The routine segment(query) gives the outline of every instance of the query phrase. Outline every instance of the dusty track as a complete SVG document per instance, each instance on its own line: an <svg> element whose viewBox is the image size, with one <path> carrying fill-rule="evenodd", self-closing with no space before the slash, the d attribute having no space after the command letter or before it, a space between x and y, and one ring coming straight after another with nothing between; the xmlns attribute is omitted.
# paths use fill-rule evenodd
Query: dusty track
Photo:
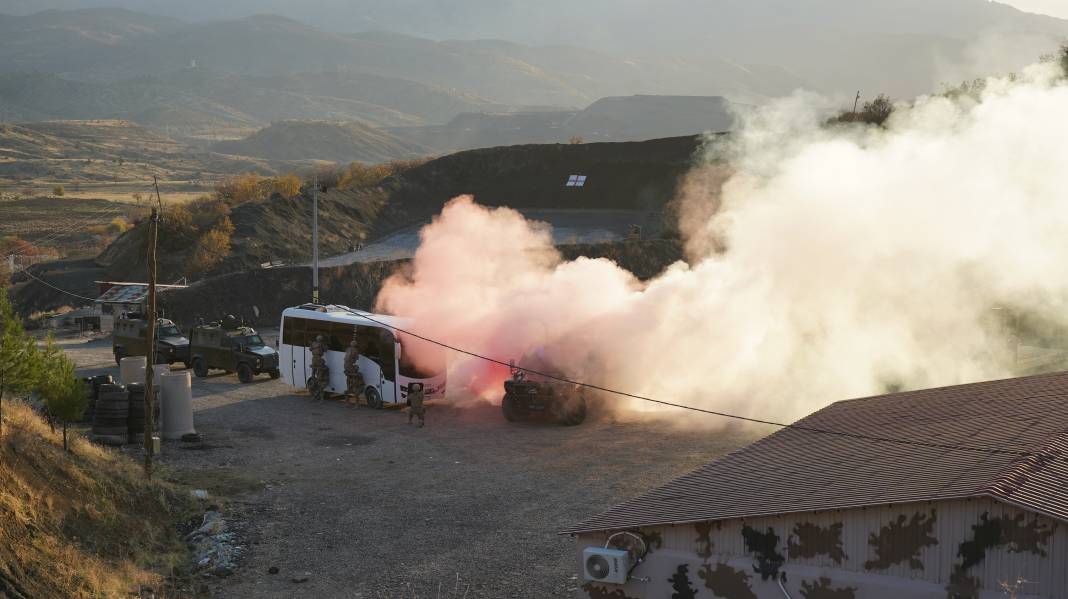
<svg viewBox="0 0 1068 599"><path fill-rule="evenodd" d="M335 401L316 403L280 382L264 379L242 386L232 374L194 381L195 420L204 442L200 447L167 442L161 460L163 474L226 496L226 510L234 516L248 551L234 577L208 583L214 596L230 598L366 598L437 598L438 587L453 589L458 575L470 599L580 597L572 539L556 535L560 529L755 439L755 432L681 431L662 422L644 423L589 422L576 428L506 424L496 407L460 408L432 406L425 430L407 426L404 413L350 407ZM98 342L65 345L85 373L115 372L108 343ZM308 582L291 582L307 575Z"/></svg>

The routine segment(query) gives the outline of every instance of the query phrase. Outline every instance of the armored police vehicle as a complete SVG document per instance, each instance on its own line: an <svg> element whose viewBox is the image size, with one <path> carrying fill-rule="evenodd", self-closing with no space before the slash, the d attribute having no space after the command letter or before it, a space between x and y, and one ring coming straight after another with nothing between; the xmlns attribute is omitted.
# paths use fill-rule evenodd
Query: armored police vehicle
<svg viewBox="0 0 1068 599"><path fill-rule="evenodd" d="M113 353L117 364L127 356L147 356L147 334L149 323L141 314L127 314L115 320L112 337L113 345ZM189 340L183 336L177 326L170 320L161 318L157 320L155 338L155 364L169 364L182 363L188 368L191 364L189 349Z"/></svg>
<svg viewBox="0 0 1068 599"><path fill-rule="evenodd" d="M501 405L505 417L510 423L537 419L548 420L571 426L580 424L584 421L587 411L587 398L584 389L578 385L557 380L552 376L558 376L549 363L537 354L524 357L520 366L513 365L511 369L511 378L504 382L505 394Z"/></svg>
<svg viewBox="0 0 1068 599"><path fill-rule="evenodd" d="M259 335L253 328L242 325L232 315L220 322L196 325L190 332L190 352L194 374L200 378L207 377L211 369L222 370L228 373L236 372L241 383L250 383L255 375L268 374L273 380L280 377L278 354L273 348L267 346Z"/></svg>

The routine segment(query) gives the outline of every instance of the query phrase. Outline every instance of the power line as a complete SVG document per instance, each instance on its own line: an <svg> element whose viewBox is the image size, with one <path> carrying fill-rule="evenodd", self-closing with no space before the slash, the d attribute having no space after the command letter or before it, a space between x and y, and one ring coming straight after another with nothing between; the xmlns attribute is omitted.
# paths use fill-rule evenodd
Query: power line
<svg viewBox="0 0 1068 599"><path fill-rule="evenodd" d="M509 367L557 381L620 396L652 403L729 419L816 434L867 441L928 448L1022 457L1034 457L1044 455L1034 452L1013 450L994 447L985 447L923 441L871 435L760 419L661 400L604 387L522 367L471 351L460 348L398 327L378 320L362 312L343 306L335 306L359 317L441 347L488 362Z"/></svg>
<svg viewBox="0 0 1068 599"><path fill-rule="evenodd" d="M23 268L20 272L43 284L52 289L73 297L92 302L96 302L96 298L89 298L57 287L32 274L27 268Z"/></svg>

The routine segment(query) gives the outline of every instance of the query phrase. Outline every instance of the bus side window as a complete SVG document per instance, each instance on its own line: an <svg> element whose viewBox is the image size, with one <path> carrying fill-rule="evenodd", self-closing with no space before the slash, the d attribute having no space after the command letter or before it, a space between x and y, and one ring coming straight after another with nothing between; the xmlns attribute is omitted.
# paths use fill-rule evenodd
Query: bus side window
<svg viewBox="0 0 1068 599"><path fill-rule="evenodd" d="M351 325L339 323L333 323L331 327L331 333L329 339L329 346L331 350L342 352L346 351L352 338L354 327Z"/></svg>
<svg viewBox="0 0 1068 599"><path fill-rule="evenodd" d="M356 331L359 343L359 351L363 355L379 364L378 337L377 329L373 327L357 326Z"/></svg>
<svg viewBox="0 0 1068 599"><path fill-rule="evenodd" d="M329 348L327 349L333 349L330 346L330 333L331 323L322 321L308 319L306 322L306 338L309 345L314 342L318 335L322 335Z"/></svg>
<svg viewBox="0 0 1068 599"><path fill-rule="evenodd" d="M307 347L308 345L305 338L306 320L304 319L292 317L285 317L283 325L283 344L301 347Z"/></svg>

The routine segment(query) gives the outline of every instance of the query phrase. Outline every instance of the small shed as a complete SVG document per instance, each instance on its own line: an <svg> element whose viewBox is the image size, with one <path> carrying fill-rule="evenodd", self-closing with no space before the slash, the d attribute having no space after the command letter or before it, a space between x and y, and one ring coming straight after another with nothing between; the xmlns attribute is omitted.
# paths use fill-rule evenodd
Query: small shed
<svg viewBox="0 0 1068 599"><path fill-rule="evenodd" d="M100 313L100 329L109 332L113 329L114 318L121 316L126 313L143 313L146 308L149 285L145 283L126 282L94 281L98 285L100 296L94 301ZM156 284L157 293L162 293L176 289L185 289L187 285L164 285Z"/></svg>
<svg viewBox="0 0 1068 599"><path fill-rule="evenodd" d="M1068 598L1068 374L1058 373L879 396L836 403L753 444L564 531L577 539L580 583L590 599L784 599L923 599L1007 597L1006 584L1018 598ZM645 553L628 574L629 583L616 585L593 582L588 574L583 551L607 546Z"/></svg>

